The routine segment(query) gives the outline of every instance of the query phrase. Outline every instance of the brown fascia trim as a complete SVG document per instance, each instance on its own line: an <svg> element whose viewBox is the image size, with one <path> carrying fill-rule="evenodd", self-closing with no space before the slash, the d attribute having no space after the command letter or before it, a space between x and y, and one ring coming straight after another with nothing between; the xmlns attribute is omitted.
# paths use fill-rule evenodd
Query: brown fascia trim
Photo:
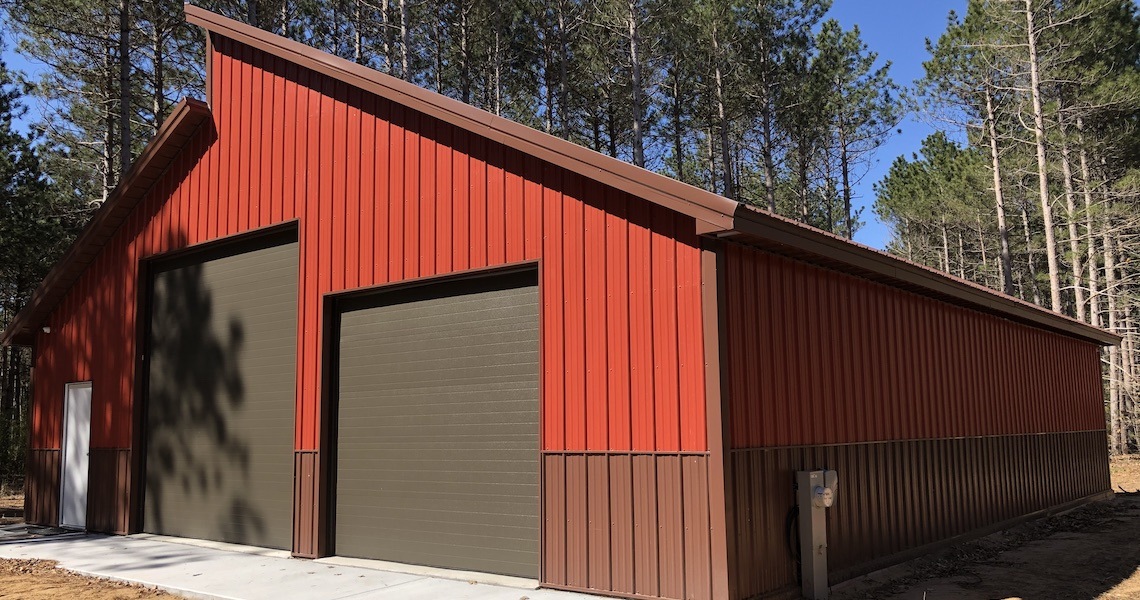
<svg viewBox="0 0 1140 600"><path fill-rule="evenodd" d="M249 46L387 99L391 101L600 182L705 222L703 226L724 229L730 228L737 202L605 155L477 108L303 44L216 14L187 3L184 8L187 22L201 27L207 31Z"/></svg>
<svg viewBox="0 0 1140 600"><path fill-rule="evenodd" d="M37 329L95 258L135 207L147 194L198 128L211 114L206 103L193 99L184 99L175 106L156 134L148 143L140 155L59 262L55 265L32 295L28 303L14 318L4 332L0 342L4 345L32 345Z"/></svg>
<svg viewBox="0 0 1140 600"><path fill-rule="evenodd" d="M745 243L899 288L1101 345L1117 345L1122 341L1120 336L989 288L851 241L833 234L805 226L795 221L741 204L735 216L733 230L713 235L723 238L736 238Z"/></svg>

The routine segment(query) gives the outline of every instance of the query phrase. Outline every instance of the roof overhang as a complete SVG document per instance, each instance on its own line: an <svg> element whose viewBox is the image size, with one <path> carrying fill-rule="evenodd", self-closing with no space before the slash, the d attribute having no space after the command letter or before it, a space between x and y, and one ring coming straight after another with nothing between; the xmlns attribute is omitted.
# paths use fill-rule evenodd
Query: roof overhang
<svg viewBox="0 0 1140 600"><path fill-rule="evenodd" d="M710 237L729 238L767 250L956 304L1101 345L1119 344L1121 337L999 292L740 203L618 160L316 49L188 4L185 8L186 20L214 34L255 48L569 170L694 218L698 233ZM30 344L38 327L178 153L194 131L210 114L205 103L188 99L179 104L141 156L60 263L51 272L0 339L5 344Z"/></svg>
<svg viewBox="0 0 1140 600"><path fill-rule="evenodd" d="M707 233L715 237L734 239L742 243L937 299L1101 345L1115 345L1121 342L1120 336L973 282L947 274L896 256L746 205L740 205L731 230Z"/></svg>
<svg viewBox="0 0 1140 600"><path fill-rule="evenodd" d="M283 37L219 15L186 3L185 12L187 22L200 26L207 31L266 52L435 118L618 189L693 217L708 227L729 228L738 203L713 193L655 173L430 91L413 84Z"/></svg>
<svg viewBox="0 0 1140 600"><path fill-rule="evenodd" d="M148 143L141 154L58 263L51 270L32 295L28 303L11 321L0 340L5 345L32 345L37 330L100 252L115 232L163 174L198 128L211 114L207 105L199 100L184 99L175 106L154 137Z"/></svg>
<svg viewBox="0 0 1140 600"><path fill-rule="evenodd" d="M518 150L629 193L693 217L699 234L718 236L745 236L758 246L958 304L996 314L1100 344L1119 344L1118 336L973 283L925 267L729 199L599 153L330 54L189 4L184 7L187 21L217 35L245 44Z"/></svg>

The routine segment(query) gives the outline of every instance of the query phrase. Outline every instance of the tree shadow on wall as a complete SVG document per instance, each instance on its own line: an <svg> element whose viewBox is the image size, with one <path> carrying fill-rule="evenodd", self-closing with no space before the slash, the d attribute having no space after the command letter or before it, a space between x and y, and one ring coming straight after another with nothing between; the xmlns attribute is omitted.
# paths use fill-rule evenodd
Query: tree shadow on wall
<svg viewBox="0 0 1140 600"><path fill-rule="evenodd" d="M242 321L219 311L206 276L207 263L175 260L154 265L150 274L152 288L147 340L146 458L144 529L148 532L255 544L265 538L267 524L258 509L245 501L246 486L253 474L250 446L234 425L247 405L247 390L239 367L247 346ZM180 234L167 247L183 247L186 241Z"/></svg>

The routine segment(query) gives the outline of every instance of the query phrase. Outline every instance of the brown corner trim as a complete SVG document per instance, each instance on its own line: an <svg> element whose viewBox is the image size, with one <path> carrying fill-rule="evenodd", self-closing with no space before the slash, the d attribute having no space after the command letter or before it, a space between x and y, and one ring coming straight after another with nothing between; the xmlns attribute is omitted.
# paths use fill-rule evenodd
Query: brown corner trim
<svg viewBox="0 0 1140 600"><path fill-rule="evenodd" d="M730 500L733 496L731 472L728 460L731 446L729 422L729 407L726 381L727 355L725 295L725 254L722 242L705 238L702 242L701 257L702 321L705 363L706 409L707 442L710 454L709 469L710 544L711 550L710 573L714 598L735 598L734 574L730 566L734 563L735 534L733 526L734 517Z"/></svg>

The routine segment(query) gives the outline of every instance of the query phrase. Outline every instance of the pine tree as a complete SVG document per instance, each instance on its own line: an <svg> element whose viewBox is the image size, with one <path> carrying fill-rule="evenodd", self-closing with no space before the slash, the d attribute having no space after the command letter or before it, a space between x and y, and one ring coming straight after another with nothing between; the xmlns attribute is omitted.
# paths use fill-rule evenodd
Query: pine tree
<svg viewBox="0 0 1140 600"><path fill-rule="evenodd" d="M5 327L28 300L36 286L63 252L86 219L89 212L83 200L56 185L47 177L42 160L43 145L38 137L19 133L14 128L14 121L25 114L21 91L15 82L12 73L0 61L0 327ZM30 356L23 348L5 347L0 350L0 484L8 475L23 473L25 421L29 399Z"/></svg>

